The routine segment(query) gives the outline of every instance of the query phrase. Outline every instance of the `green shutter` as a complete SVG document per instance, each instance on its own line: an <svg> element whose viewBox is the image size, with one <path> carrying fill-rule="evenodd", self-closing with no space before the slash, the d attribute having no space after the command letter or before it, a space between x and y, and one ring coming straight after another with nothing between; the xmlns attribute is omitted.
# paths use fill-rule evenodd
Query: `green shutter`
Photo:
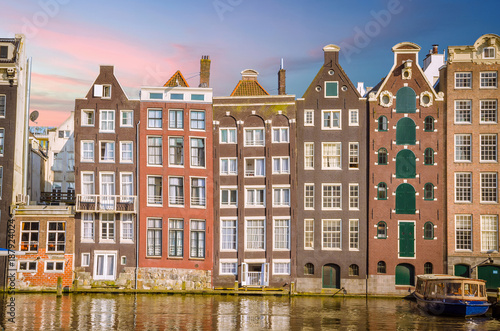
<svg viewBox="0 0 500 331"><path fill-rule="evenodd" d="M469 266L468 265L460 264L456 264L454 270L454 274L455 276L468 277L466 278L470 277L469 268Z"/></svg>
<svg viewBox="0 0 500 331"><path fill-rule="evenodd" d="M416 94L412 88L408 87L403 87L399 89L396 95L396 113L416 113Z"/></svg>
<svg viewBox="0 0 500 331"><path fill-rule="evenodd" d="M496 289L500 287L500 268L499 266L489 265L485 265L483 266L479 266L478 269L478 278L481 279L486 280L486 288L489 289Z"/></svg>
<svg viewBox="0 0 500 331"><path fill-rule="evenodd" d="M415 214L415 190L412 185L405 183L398 186L396 190L396 214Z"/></svg>
<svg viewBox="0 0 500 331"><path fill-rule="evenodd" d="M396 157L396 178L416 178L416 158L414 154L411 150L401 150Z"/></svg>
<svg viewBox="0 0 500 331"><path fill-rule="evenodd" d="M399 222L399 257L415 257L414 246L414 240L415 242L414 233L414 222Z"/></svg>
<svg viewBox="0 0 500 331"><path fill-rule="evenodd" d="M325 96L330 97L337 97L338 95L338 82L326 82L325 85Z"/></svg>
<svg viewBox="0 0 500 331"><path fill-rule="evenodd" d="M405 117L400 119L397 123L396 130L396 145L415 145L416 141L416 126L414 121L411 118Z"/></svg>

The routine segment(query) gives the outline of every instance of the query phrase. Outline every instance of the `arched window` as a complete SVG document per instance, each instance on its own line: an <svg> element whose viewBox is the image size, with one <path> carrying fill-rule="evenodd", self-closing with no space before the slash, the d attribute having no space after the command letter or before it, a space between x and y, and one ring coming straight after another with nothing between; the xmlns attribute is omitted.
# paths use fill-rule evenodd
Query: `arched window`
<svg viewBox="0 0 500 331"><path fill-rule="evenodd" d="M416 93L412 88L408 87L403 87L398 90L396 97L396 113L416 113Z"/></svg>
<svg viewBox="0 0 500 331"><path fill-rule="evenodd" d="M313 275L314 273L314 265L311 263L306 263L304 267L304 275Z"/></svg>
<svg viewBox="0 0 500 331"><path fill-rule="evenodd" d="M434 152L432 148L426 148L424 154L424 164L427 165L434 165Z"/></svg>
<svg viewBox="0 0 500 331"><path fill-rule="evenodd" d="M414 153L411 150L406 149L399 151L396 157L396 178L416 178L416 158Z"/></svg>
<svg viewBox="0 0 500 331"><path fill-rule="evenodd" d="M432 274L433 272L433 267L432 263L428 262L427 261L424 265L424 274Z"/></svg>
<svg viewBox="0 0 500 331"><path fill-rule="evenodd" d="M388 160L387 159L387 149L384 148L380 148L378 151L378 164L381 165L386 165Z"/></svg>
<svg viewBox="0 0 500 331"><path fill-rule="evenodd" d="M432 222L426 222L424 225L424 239L426 239L430 240L434 239L434 226Z"/></svg>
<svg viewBox="0 0 500 331"><path fill-rule="evenodd" d="M424 121L424 131L429 132L433 132L434 130L434 118L431 116L427 116Z"/></svg>
<svg viewBox="0 0 500 331"><path fill-rule="evenodd" d="M405 117L400 119L397 123L396 128L396 145L416 145L416 124L410 117Z"/></svg>
<svg viewBox="0 0 500 331"><path fill-rule="evenodd" d="M424 200L434 200L434 185L431 183L426 183L424 186Z"/></svg>
<svg viewBox="0 0 500 331"><path fill-rule="evenodd" d="M377 199L380 200L386 200L387 198L387 187L386 183L382 182L378 184L377 191Z"/></svg>
<svg viewBox="0 0 500 331"><path fill-rule="evenodd" d="M380 239L386 239L387 237L387 226L385 222L382 221L377 224L377 238Z"/></svg>
<svg viewBox="0 0 500 331"><path fill-rule="evenodd" d="M379 261L377 264L377 273L384 274L386 273L386 263L383 261Z"/></svg>
<svg viewBox="0 0 500 331"><path fill-rule="evenodd" d="M412 185L407 183L403 183L398 186L396 190L396 214L415 214L416 209L415 206L415 190Z"/></svg>
<svg viewBox="0 0 500 331"><path fill-rule="evenodd" d="M359 276L359 269L358 265L354 264L353 264L349 266L349 276Z"/></svg>
<svg viewBox="0 0 500 331"><path fill-rule="evenodd" d="M378 131L388 131L388 122L387 117L382 115L378 119Z"/></svg>

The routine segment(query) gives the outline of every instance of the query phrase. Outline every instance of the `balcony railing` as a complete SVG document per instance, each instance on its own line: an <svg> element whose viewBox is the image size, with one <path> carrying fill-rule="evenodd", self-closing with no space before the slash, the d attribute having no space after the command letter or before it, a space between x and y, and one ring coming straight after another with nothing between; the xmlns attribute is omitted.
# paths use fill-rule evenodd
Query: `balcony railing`
<svg viewBox="0 0 500 331"><path fill-rule="evenodd" d="M255 140L251 139L247 139L245 142L246 146L264 146L264 140L256 139Z"/></svg>
<svg viewBox="0 0 500 331"><path fill-rule="evenodd" d="M41 196L40 201L43 203L48 203L48 204L64 202L64 203L73 204L75 203L75 198L76 196L74 192L75 191L63 192L51 191L53 192L41 192Z"/></svg>
<svg viewBox="0 0 500 331"><path fill-rule="evenodd" d="M76 196L76 212L87 212L110 213L114 212L123 213L136 213L137 209L137 196L113 195L82 195L80 194Z"/></svg>
<svg viewBox="0 0 500 331"><path fill-rule="evenodd" d="M262 282L262 272L247 272L247 285L252 286L259 286L263 285Z"/></svg>
<svg viewBox="0 0 500 331"><path fill-rule="evenodd" d="M172 205L184 205L184 197L182 196L170 196L169 199L169 203Z"/></svg>
<svg viewBox="0 0 500 331"><path fill-rule="evenodd" d="M206 204L206 199L203 197L191 197L191 205L194 206L205 206Z"/></svg>

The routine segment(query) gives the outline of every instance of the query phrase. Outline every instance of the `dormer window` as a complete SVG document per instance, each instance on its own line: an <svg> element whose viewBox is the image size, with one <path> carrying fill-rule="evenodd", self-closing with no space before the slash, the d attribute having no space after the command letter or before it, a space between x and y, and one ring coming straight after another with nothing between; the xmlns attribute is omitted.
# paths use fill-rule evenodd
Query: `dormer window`
<svg viewBox="0 0 500 331"><path fill-rule="evenodd" d="M495 48L493 47L487 47L483 49L483 59L494 59L495 57Z"/></svg>
<svg viewBox="0 0 500 331"><path fill-rule="evenodd" d="M111 98L111 85L109 84L95 84L94 87L94 97L109 98Z"/></svg>

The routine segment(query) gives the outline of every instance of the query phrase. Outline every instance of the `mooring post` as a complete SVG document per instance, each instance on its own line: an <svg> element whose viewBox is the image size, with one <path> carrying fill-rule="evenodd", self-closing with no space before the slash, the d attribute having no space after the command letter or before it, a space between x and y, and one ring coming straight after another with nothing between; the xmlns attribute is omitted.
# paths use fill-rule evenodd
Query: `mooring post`
<svg viewBox="0 0 500 331"><path fill-rule="evenodd" d="M57 297L62 296L62 278L60 275L57 279Z"/></svg>

